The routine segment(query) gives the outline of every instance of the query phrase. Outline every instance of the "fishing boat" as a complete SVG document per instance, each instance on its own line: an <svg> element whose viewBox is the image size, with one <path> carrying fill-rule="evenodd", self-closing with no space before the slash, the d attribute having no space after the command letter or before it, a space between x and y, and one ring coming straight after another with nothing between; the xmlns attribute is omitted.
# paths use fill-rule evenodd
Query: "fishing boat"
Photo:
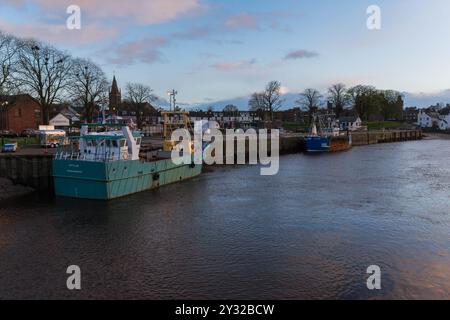
<svg viewBox="0 0 450 320"><path fill-rule="evenodd" d="M330 151L331 141L331 136L322 134L319 134L317 128L316 124L313 122L310 133L309 135L305 136L304 141L305 139L305 148L307 152L326 152Z"/></svg>
<svg viewBox="0 0 450 320"><path fill-rule="evenodd" d="M201 174L202 164L185 164L177 165L172 162L171 149L176 143L166 140L163 150L151 153L141 154L142 135L139 131L134 131L127 125L116 126L115 130L110 130L113 125L97 124L84 124L81 128L79 137L70 143L70 150L63 148L56 153L53 162L53 172L55 192L57 196L88 199L109 200L156 188L195 177ZM189 122L187 113L178 112L177 115L182 118L187 129ZM165 123L164 132L168 132L169 124ZM91 130L101 126L100 130ZM171 117L167 112L166 117Z"/></svg>
<svg viewBox="0 0 450 320"><path fill-rule="evenodd" d="M338 126L332 119L329 115L325 115L327 118L328 125L324 125L323 117L313 115L311 127L309 135L304 137L305 146L306 152L334 152L347 150L351 148L352 144L351 135L347 133L341 133Z"/></svg>

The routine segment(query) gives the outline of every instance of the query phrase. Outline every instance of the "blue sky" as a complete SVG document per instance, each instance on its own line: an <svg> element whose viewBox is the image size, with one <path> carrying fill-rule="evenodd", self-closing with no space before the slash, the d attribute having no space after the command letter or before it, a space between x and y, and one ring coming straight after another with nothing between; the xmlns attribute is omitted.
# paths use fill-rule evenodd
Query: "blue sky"
<svg viewBox="0 0 450 320"><path fill-rule="evenodd" d="M260 91L269 80L281 80L284 92L294 95L306 88L313 87L323 91L333 83L342 82L348 85L369 84L384 89L395 89L406 93L407 104L424 105L435 102L450 102L450 60L450 18L450 3L446 0L345 0L341 1L323 0L314 1L304 0L131 0L125 1L75 0L0 0L0 29L19 36L36 37L71 52L75 56L88 57L101 65L110 78L115 73L121 87L127 82L140 82L150 85L157 95L164 97L167 90L173 88L178 89L180 101L194 106L212 104L217 101L236 101L244 109L246 99L252 92ZM67 18L66 8L69 4L79 4L82 14L82 30L69 30L64 26ZM366 8L374 3L381 8L382 20L381 30L368 30Z"/></svg>

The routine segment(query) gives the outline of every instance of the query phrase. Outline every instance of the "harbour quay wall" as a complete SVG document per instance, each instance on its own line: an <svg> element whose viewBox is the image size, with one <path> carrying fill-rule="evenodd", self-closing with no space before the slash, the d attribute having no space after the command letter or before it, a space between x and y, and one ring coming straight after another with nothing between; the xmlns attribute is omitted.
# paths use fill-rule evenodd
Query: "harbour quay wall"
<svg viewBox="0 0 450 320"><path fill-rule="evenodd" d="M301 152L304 150L304 140L300 134L281 134L279 141L279 152L281 155L286 154L291 154ZM237 157L239 151L240 151L239 147L239 143L237 139L234 139L234 147L233 145L235 157ZM247 160L250 148L249 146L250 142L247 138L245 141L245 148L244 150ZM225 161L225 156L227 152L227 139L231 139L226 136L223 142L224 159ZM270 155L271 148L271 140L269 134L267 142L267 150ZM259 152L259 137L257 141L253 142L257 144L257 149ZM242 141L242 145L244 145Z"/></svg>
<svg viewBox="0 0 450 320"><path fill-rule="evenodd" d="M53 190L52 167L52 160L53 156L49 155L0 155L0 177L9 179L15 184L17 184L30 187L36 190Z"/></svg>
<svg viewBox="0 0 450 320"><path fill-rule="evenodd" d="M353 146L358 146L382 143L398 142L402 141L419 140L423 139L423 135L421 130L376 130L378 131L356 132L351 133L352 137L352 142Z"/></svg>

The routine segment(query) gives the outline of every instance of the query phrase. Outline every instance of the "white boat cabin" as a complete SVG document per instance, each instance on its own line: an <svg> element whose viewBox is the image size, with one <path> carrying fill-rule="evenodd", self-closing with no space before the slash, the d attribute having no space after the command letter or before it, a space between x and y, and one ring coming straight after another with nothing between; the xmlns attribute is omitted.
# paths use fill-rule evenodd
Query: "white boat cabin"
<svg viewBox="0 0 450 320"><path fill-rule="evenodd" d="M82 126L80 133L79 148L79 156L81 160L94 161L107 161L130 160L139 160L139 153L142 141L142 135L137 132L132 132L128 126L124 126L121 130L102 132L88 132L88 126Z"/></svg>

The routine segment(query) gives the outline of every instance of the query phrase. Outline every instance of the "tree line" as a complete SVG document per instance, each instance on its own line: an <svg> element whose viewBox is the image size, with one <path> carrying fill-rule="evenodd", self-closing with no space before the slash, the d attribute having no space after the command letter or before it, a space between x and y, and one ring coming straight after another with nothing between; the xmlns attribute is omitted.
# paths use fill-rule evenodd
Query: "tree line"
<svg viewBox="0 0 450 320"><path fill-rule="evenodd" d="M320 109L326 107L338 117L342 115L347 111L353 111L362 119L366 121L373 120L387 120L400 119L402 114L404 103L403 96L400 92L392 90L379 90L372 86L360 85L348 88L343 83L339 83L329 87L324 96L319 90L312 88L306 89L299 94L299 98L296 102L298 107L312 115ZM269 120L274 121L274 112L281 108L284 101L281 91L281 83L277 81L270 81L263 91L253 93L250 98L248 105L250 111L259 113L262 118L266 115L269 115Z"/></svg>
<svg viewBox="0 0 450 320"><path fill-rule="evenodd" d="M0 32L0 95L11 95L24 93L29 94L39 102L41 109L43 123L48 125L50 108L55 104L69 101L77 106L83 107L85 121L92 122L96 111L99 107L108 105L109 83L108 78L100 66L89 59L73 57L69 54L52 46L34 39L22 39ZM153 102L156 98L149 86L138 83L128 83L126 86L125 99L132 107L136 113L139 126L144 104Z"/></svg>

